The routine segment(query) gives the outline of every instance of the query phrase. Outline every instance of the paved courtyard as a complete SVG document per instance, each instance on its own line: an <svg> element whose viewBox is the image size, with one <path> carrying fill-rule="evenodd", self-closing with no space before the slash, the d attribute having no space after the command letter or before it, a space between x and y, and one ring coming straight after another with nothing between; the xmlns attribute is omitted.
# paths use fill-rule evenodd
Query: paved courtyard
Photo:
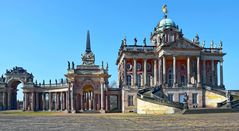
<svg viewBox="0 0 239 131"><path fill-rule="evenodd" d="M39 130L49 130L53 131L60 130L95 130L99 131L104 130L117 130L121 131L130 130L239 130L239 113L212 114L190 115L183 115L179 114L173 115L148 115L126 114L104 114L106 115L98 114L77 114L55 113L22 113L13 113L7 114L0 112L0 130L8 130L6 131L17 130L23 131L32 130L36 131Z"/></svg>

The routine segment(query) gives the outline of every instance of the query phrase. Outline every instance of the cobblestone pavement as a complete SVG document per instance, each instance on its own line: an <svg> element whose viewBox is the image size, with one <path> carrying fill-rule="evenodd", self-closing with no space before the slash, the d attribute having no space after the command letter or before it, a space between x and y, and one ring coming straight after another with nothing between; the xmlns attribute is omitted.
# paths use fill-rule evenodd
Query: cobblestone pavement
<svg viewBox="0 0 239 131"><path fill-rule="evenodd" d="M0 114L0 130L8 131L15 130L25 131L32 130L36 131L41 130L52 130L50 131L62 130L66 131L71 130L95 130L99 131L104 130L120 130L118 131L132 130L192 130L239 130L239 113L212 114L190 115L182 115L178 114L174 115L148 115L126 114L68 114L60 113L62 114L47 115L43 116L25 115L12 115Z"/></svg>

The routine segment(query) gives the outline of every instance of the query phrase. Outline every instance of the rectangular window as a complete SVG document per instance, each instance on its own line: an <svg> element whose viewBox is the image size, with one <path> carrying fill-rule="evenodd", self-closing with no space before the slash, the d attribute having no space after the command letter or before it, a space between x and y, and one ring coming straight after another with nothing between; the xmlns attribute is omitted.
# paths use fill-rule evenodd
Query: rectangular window
<svg viewBox="0 0 239 131"><path fill-rule="evenodd" d="M184 103L185 95L183 94L179 94L179 103Z"/></svg>
<svg viewBox="0 0 239 131"><path fill-rule="evenodd" d="M197 99L198 94L197 93L193 93L192 96L192 103L194 104L198 104Z"/></svg>
<svg viewBox="0 0 239 131"><path fill-rule="evenodd" d="M131 75L127 75L127 85L130 86L131 86Z"/></svg>
<svg viewBox="0 0 239 131"><path fill-rule="evenodd" d="M139 74L137 74L137 79L136 84L139 88L141 85L141 75Z"/></svg>
<svg viewBox="0 0 239 131"><path fill-rule="evenodd" d="M169 102L173 102L173 94L168 94L168 100Z"/></svg>
<svg viewBox="0 0 239 131"><path fill-rule="evenodd" d="M133 97L134 96L130 95L128 97L128 106L134 106L133 101Z"/></svg>

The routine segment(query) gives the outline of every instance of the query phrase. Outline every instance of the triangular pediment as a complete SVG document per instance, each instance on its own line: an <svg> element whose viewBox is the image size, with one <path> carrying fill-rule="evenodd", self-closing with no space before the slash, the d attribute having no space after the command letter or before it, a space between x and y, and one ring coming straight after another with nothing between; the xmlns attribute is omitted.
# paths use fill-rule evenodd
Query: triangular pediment
<svg viewBox="0 0 239 131"><path fill-rule="evenodd" d="M181 40L180 40L170 43L167 45L165 46L173 49L187 49L200 50L203 48L199 45L190 41L191 40L183 39Z"/></svg>

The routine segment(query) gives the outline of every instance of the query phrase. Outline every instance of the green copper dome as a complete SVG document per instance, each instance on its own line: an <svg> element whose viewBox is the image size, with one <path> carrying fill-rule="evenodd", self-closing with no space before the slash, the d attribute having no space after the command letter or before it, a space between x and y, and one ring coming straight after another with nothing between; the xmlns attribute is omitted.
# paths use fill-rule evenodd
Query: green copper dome
<svg viewBox="0 0 239 131"><path fill-rule="evenodd" d="M165 19L162 19L159 23L158 27L161 29L161 28L165 28L166 29L172 27L176 27L176 25L174 21L168 18L163 18Z"/></svg>

